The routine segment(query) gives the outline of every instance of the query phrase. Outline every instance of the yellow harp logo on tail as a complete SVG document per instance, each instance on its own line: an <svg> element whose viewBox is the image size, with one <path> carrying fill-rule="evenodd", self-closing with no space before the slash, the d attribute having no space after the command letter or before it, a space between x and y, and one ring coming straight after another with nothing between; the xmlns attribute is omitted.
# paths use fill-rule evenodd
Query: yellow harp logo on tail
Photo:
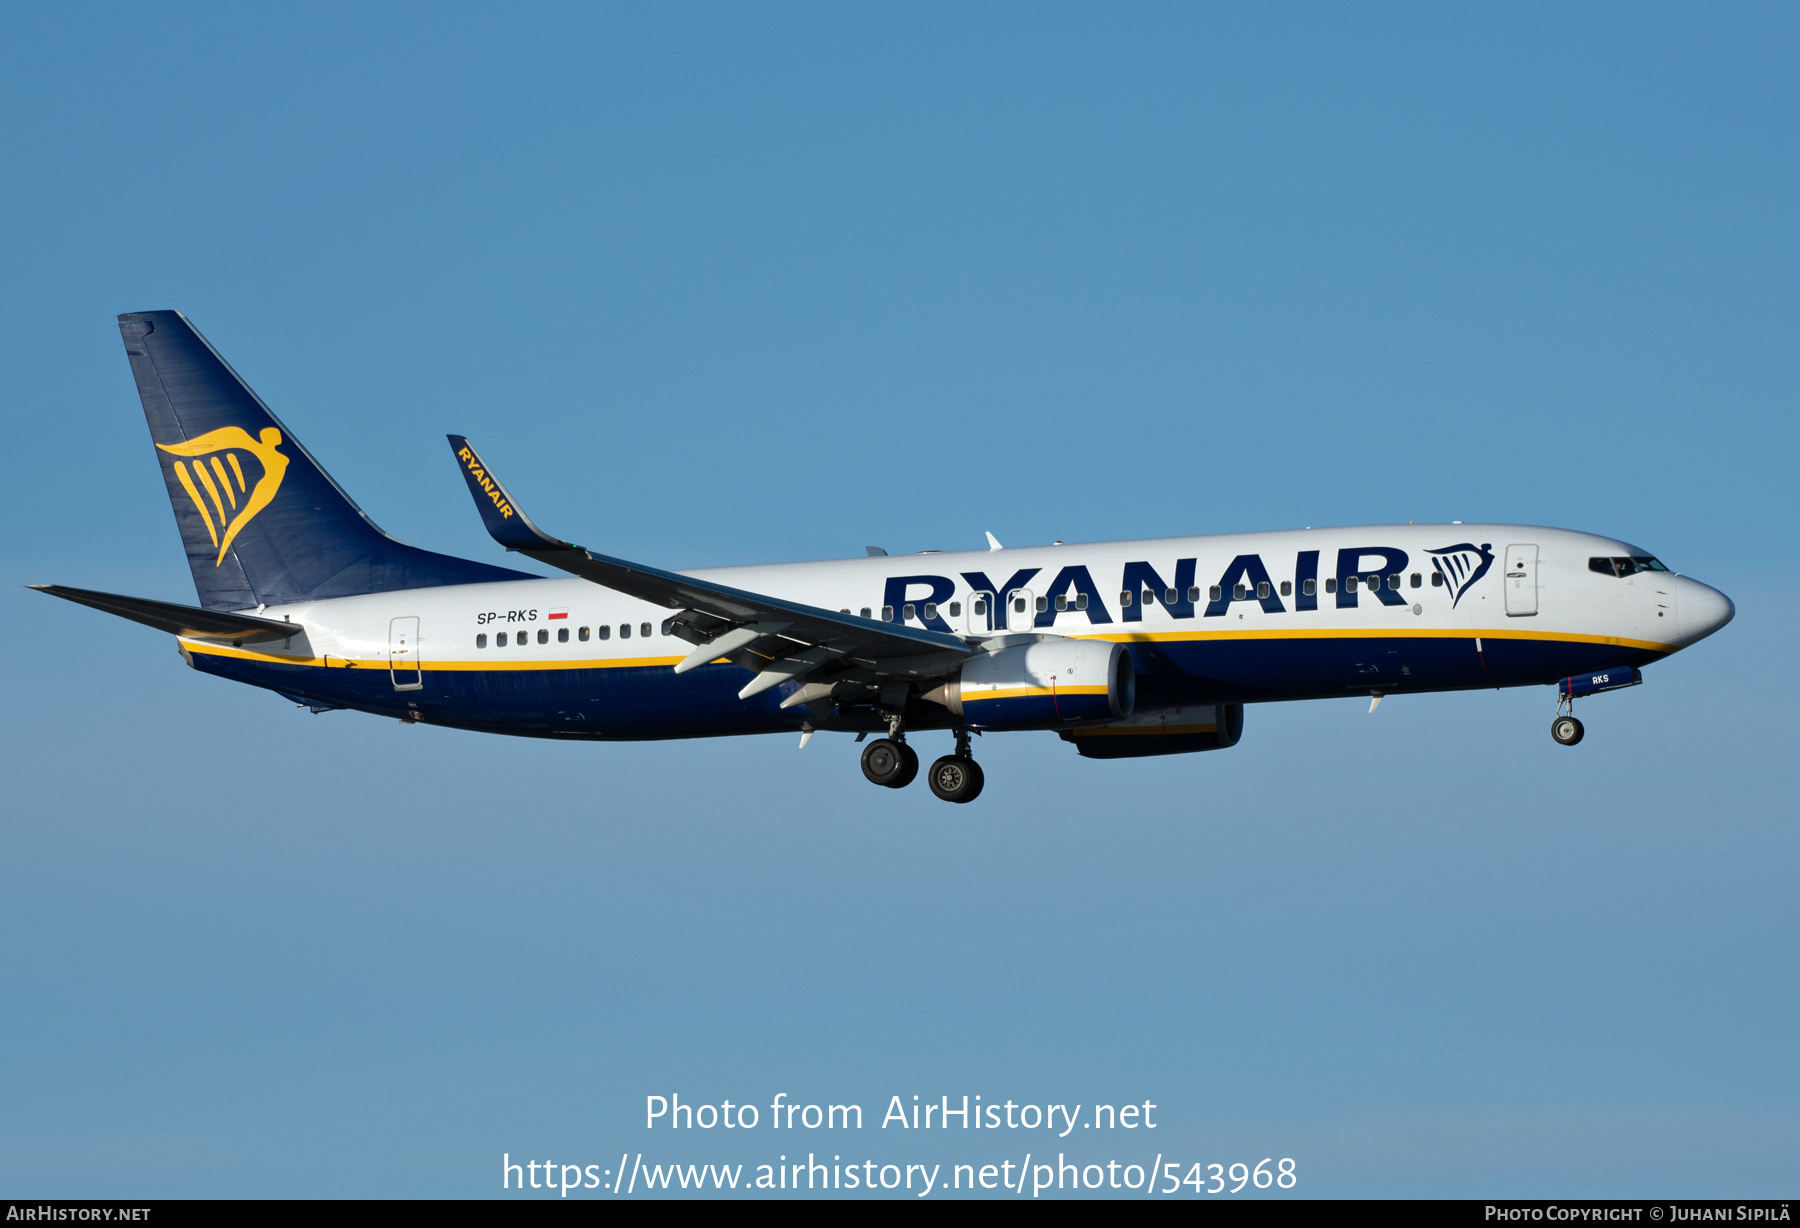
<svg viewBox="0 0 1800 1228"><path fill-rule="evenodd" d="M219 553L214 566L219 566L237 534L275 497L290 459L277 450L283 439L279 430L271 427L262 429L259 442L240 427L223 427L178 445L156 445L159 450L193 461L192 468L182 459L174 461L175 474L200 514ZM254 459L261 471L253 486L248 485L240 452Z"/></svg>

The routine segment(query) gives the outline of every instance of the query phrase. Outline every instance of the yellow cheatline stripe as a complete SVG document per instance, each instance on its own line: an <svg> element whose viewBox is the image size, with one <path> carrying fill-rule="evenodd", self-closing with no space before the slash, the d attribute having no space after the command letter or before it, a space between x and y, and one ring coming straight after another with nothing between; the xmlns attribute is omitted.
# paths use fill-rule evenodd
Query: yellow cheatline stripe
<svg viewBox="0 0 1800 1228"><path fill-rule="evenodd" d="M218 537L211 517L206 508L204 500L195 485L184 462L177 460L174 467L180 482L201 514L205 522L214 546L218 546Z"/></svg>
<svg viewBox="0 0 1800 1228"><path fill-rule="evenodd" d="M246 491L247 487L240 464L235 452L228 452L226 456L237 482L238 491Z"/></svg>
<svg viewBox="0 0 1800 1228"><path fill-rule="evenodd" d="M439 661L405 662L396 667L408 672L415 670L479 672L629 668L671 666L683 658L677 657L647 657L571 660L500 659L489 661ZM334 655L326 657L303 657L262 652L206 641L182 639L191 652L271 663L340 669L347 668L386 670L391 667L386 656L352 659Z"/></svg>
<svg viewBox="0 0 1800 1228"><path fill-rule="evenodd" d="M636 657L570 660L497 660L426 661L421 664L425 670L477 672L491 670L567 670L670 667L682 660L681 656Z"/></svg>
<svg viewBox="0 0 1800 1228"><path fill-rule="evenodd" d="M198 476L202 485L209 494L218 513L221 525L227 524L228 518L225 513L224 504L205 464L197 460L194 466L194 471Z"/></svg>
<svg viewBox="0 0 1800 1228"><path fill-rule="evenodd" d="M236 492L232 488L230 480L219 457L216 454L210 458L211 465L219 480L220 485L234 510L237 506Z"/></svg>
<svg viewBox="0 0 1800 1228"><path fill-rule="evenodd" d="M1478 629L1375 628L1315 629L1296 628L1285 630L1239 630L1121 633L1104 633L1071 637L1076 638L1127 643L1220 640L1361 639L1402 638L1476 640L1514 640L1587 643L1670 653L1678 650L1676 646L1652 641L1574 633L1536 631L1527 629Z"/></svg>
<svg viewBox="0 0 1800 1228"><path fill-rule="evenodd" d="M1058 688L1040 687L1010 688L976 691L965 688L962 695L962 702L967 703L1008 698L1087 695L1106 695L1109 689L1104 686L1067 686Z"/></svg>
<svg viewBox="0 0 1800 1228"><path fill-rule="evenodd" d="M1197 725L1163 726L1109 727L1105 726L1083 728L1070 731L1072 736L1164 735L1208 733L1217 732L1218 726L1214 724L1195 724Z"/></svg>
<svg viewBox="0 0 1800 1228"><path fill-rule="evenodd" d="M338 667L350 663L344 658L327 658L272 654L206 641L179 637L179 642L187 651L201 654L272 663L317 667ZM376 667L378 662L371 660L354 662L357 666ZM383 662L379 663L384 669L387 663Z"/></svg>

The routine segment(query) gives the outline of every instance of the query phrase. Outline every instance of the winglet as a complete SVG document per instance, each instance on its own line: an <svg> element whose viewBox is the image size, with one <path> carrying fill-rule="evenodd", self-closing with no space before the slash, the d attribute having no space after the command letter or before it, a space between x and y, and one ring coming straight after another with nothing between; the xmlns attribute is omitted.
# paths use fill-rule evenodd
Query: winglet
<svg viewBox="0 0 1800 1228"><path fill-rule="evenodd" d="M989 545L989 551L992 552L1002 550L1003 546L991 531L986 531L986 538Z"/></svg>
<svg viewBox="0 0 1800 1228"><path fill-rule="evenodd" d="M498 479L465 437L453 434L447 436L486 528L495 541L508 550L519 551L579 549L571 544L544 534L517 505Z"/></svg>

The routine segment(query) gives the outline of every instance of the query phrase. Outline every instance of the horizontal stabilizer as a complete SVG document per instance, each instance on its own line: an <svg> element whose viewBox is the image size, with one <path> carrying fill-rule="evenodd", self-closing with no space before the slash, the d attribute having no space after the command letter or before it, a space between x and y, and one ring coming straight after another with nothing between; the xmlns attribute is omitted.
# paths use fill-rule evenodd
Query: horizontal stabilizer
<svg viewBox="0 0 1800 1228"><path fill-rule="evenodd" d="M251 642L293 638L304 631L302 625L236 613L212 611L165 602L55 585L29 585L35 590L128 619L179 636L231 640L237 642Z"/></svg>

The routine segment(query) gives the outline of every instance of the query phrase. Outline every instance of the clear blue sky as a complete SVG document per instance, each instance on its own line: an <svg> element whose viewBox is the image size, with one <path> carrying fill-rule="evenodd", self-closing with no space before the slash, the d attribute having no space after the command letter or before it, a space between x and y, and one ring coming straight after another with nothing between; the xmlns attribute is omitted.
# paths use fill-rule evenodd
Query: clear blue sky
<svg viewBox="0 0 1800 1228"><path fill-rule="evenodd" d="M11 11L0 51L0 390L13 521L3 549L0 860L0 1195L493 1195L501 1153L614 1164L620 1151L758 1164L786 1141L645 1136L642 1098L856 1100L875 1112L893 1095L1161 1105L1156 1150L1187 1161L1296 1156L1304 1194L1788 1195L1800 1173L1794 715L1800 17L1791 5L673 6L37 6ZM988 794L968 809L866 785L848 738L555 746L325 714L185 670L167 638L20 589L38 581L193 600L112 316L157 307L184 310L382 525L408 542L496 561L448 459L444 431L470 434L543 524L623 556L674 567L981 545L1410 520L1539 522L1621 535L1734 597L1738 621L1629 691L1589 701L1579 749L1552 744L1548 690L1254 707L1235 750L1142 763L1087 763L1049 734L985 738ZM1013 1159L1047 1141L900 1138L872 1128L813 1145L850 1158ZM1082 1142L1100 1160L1151 1148Z"/></svg>

